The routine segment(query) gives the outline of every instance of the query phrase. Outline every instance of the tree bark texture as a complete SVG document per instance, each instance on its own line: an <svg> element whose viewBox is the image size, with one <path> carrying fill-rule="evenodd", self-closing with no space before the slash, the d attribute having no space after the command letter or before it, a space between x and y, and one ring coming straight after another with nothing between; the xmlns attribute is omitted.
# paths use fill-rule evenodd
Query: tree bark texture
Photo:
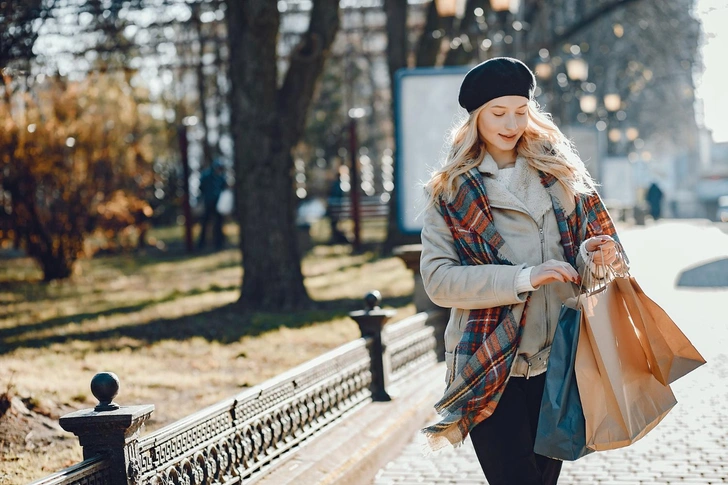
<svg viewBox="0 0 728 485"><path fill-rule="evenodd" d="M195 68L198 96L198 102L200 110L200 120L203 133L202 139L203 159L203 166L211 166L213 158L212 149L209 141L210 137L209 133L206 89L206 82L204 69L203 58L205 52L206 40L203 33L202 26L202 22L200 18L200 5L193 3L193 21L195 26L195 30L199 45L199 50L196 62Z"/></svg>
<svg viewBox="0 0 728 485"><path fill-rule="evenodd" d="M442 21L438 14L434 0L428 7L424 28L419 40L415 57L416 59L415 63L417 67L427 67L434 66L441 48L442 38L433 34L442 28Z"/></svg>
<svg viewBox="0 0 728 485"><path fill-rule="evenodd" d="M279 311L305 307L310 301L304 286L295 220L296 205L291 150L303 133L307 112L320 74L339 25L339 0L316 0L313 5L309 27L296 50L291 55L289 68L279 90L276 49L280 20L277 3L266 0L251 0L244 2L229 0L228 5L232 122L237 180L238 215L244 274L240 302L246 309Z"/></svg>

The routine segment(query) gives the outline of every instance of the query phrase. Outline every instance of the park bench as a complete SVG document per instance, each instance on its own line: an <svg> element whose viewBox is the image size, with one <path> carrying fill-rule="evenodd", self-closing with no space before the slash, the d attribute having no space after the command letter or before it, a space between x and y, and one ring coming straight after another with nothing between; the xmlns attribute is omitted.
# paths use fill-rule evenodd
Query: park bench
<svg viewBox="0 0 728 485"><path fill-rule="evenodd" d="M389 213L389 200L382 194L380 195L369 196L363 195L360 198L360 216L361 220L367 220L387 217ZM352 218L351 200L348 195L345 197L330 197L327 201L327 215L334 221L346 220Z"/></svg>

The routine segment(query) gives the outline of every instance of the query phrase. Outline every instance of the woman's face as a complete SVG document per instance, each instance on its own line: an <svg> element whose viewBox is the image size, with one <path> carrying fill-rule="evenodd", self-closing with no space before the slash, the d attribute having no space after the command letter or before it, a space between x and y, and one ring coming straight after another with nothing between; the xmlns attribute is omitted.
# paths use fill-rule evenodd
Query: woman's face
<svg viewBox="0 0 728 485"><path fill-rule="evenodd" d="M498 153L512 152L525 130L528 123L528 100L521 96L503 96L492 100L488 102L478 116L477 123L480 139L486 143L486 148L492 156Z"/></svg>

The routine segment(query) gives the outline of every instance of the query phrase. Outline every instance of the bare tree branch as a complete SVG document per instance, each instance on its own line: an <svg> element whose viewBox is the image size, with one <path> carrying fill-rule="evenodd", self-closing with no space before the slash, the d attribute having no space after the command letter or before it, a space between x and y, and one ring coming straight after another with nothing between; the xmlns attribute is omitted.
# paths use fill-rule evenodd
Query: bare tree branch
<svg viewBox="0 0 728 485"><path fill-rule="evenodd" d="M338 0L316 0L313 5L308 31L304 34L295 50L291 55L289 67L278 96L278 109L282 116L281 131L284 144L291 146L297 142L304 130L307 112L314 94L317 82L339 26L339 11Z"/></svg>
<svg viewBox="0 0 728 485"><path fill-rule="evenodd" d="M548 40L543 44L539 45L537 49L533 50L526 55L525 59L533 59L537 57L539 49L544 48L552 51L568 41L574 36L582 32L591 26L596 22L617 9L643 0L615 0L615 1L604 5L596 9L588 15L572 25L566 28L563 32Z"/></svg>

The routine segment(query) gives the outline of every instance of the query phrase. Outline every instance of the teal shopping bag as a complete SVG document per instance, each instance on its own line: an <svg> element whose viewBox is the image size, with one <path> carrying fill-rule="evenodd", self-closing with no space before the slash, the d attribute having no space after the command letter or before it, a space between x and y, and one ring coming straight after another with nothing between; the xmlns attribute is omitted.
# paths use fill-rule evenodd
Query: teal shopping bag
<svg viewBox="0 0 728 485"><path fill-rule="evenodd" d="M586 445L585 419L576 381L576 374L574 369L581 318L581 311L562 305L550 353L535 442L534 451L538 454L561 460L575 460L592 452Z"/></svg>

